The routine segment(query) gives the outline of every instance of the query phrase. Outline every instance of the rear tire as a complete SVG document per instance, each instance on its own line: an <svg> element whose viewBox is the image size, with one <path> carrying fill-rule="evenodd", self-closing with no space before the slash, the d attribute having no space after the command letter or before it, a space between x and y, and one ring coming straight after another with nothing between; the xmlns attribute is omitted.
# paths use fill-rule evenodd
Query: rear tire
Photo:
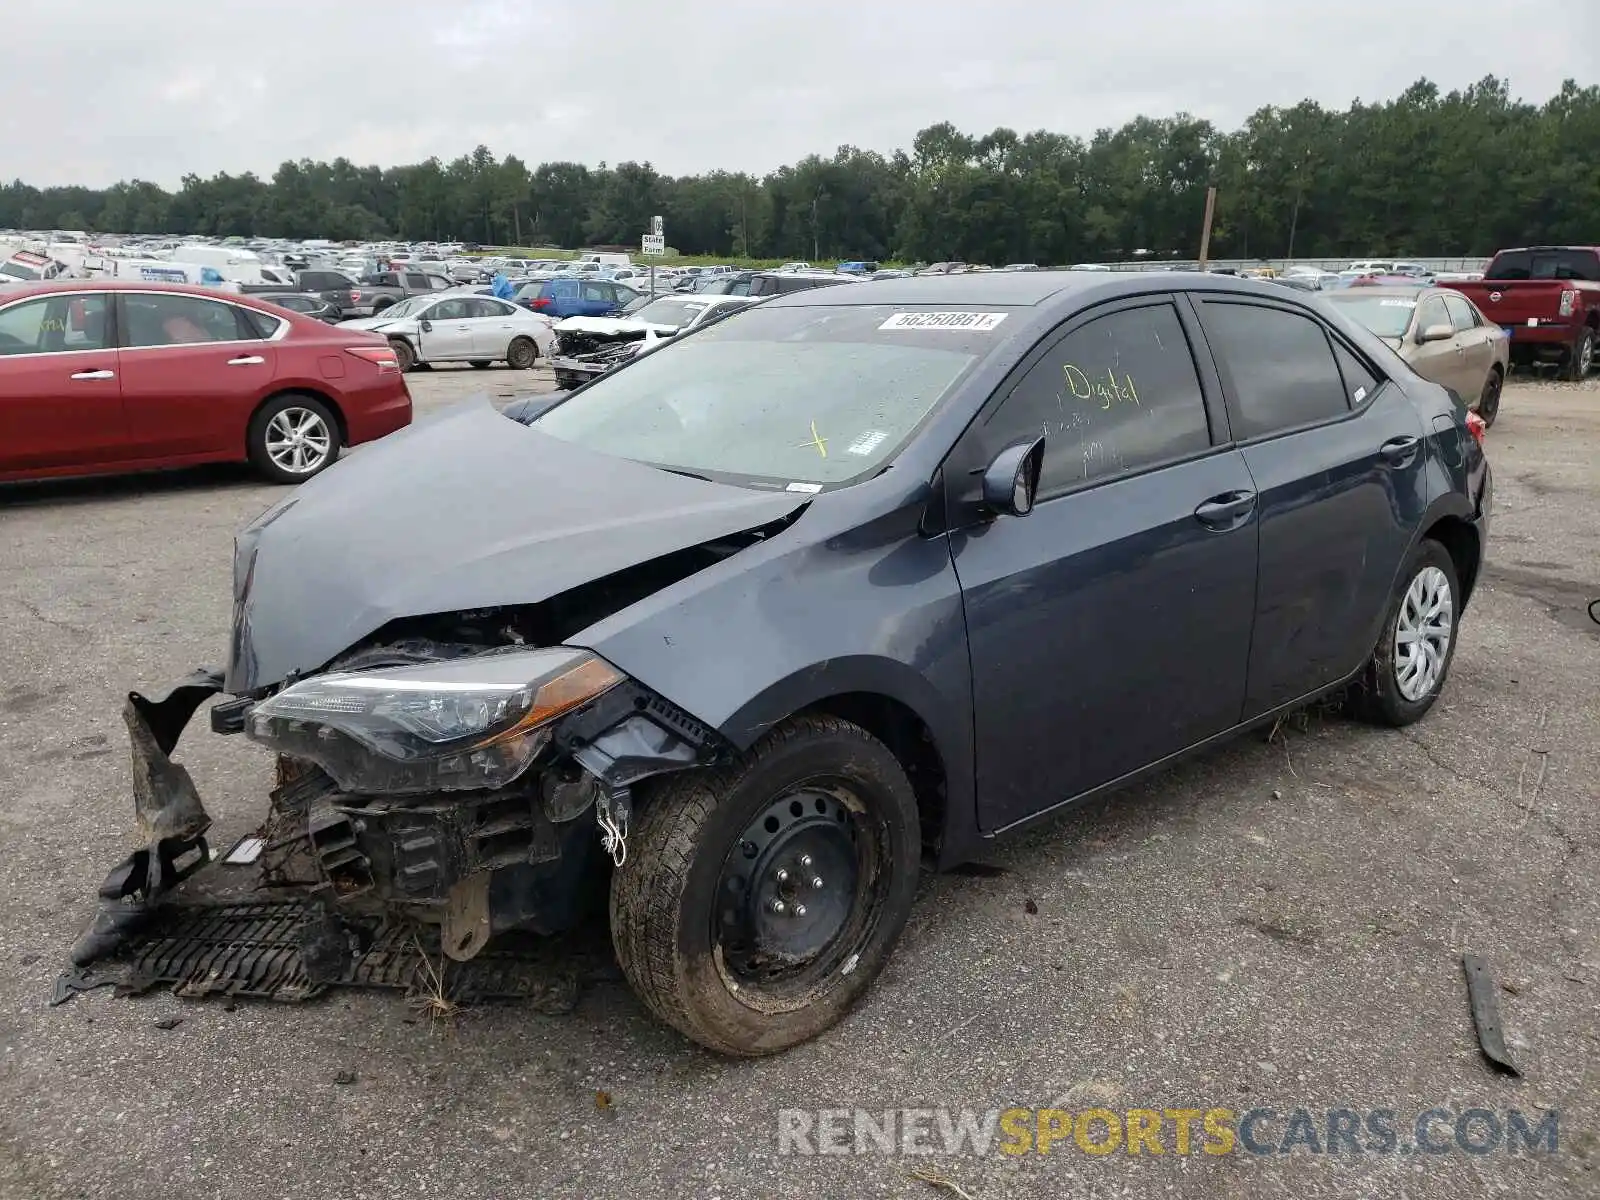
<svg viewBox="0 0 1600 1200"><path fill-rule="evenodd" d="M531 369L538 360L538 346L528 337L518 337L513 339L508 348L507 363L514 369Z"/></svg>
<svg viewBox="0 0 1600 1200"><path fill-rule="evenodd" d="M250 460L262 475L273 482L288 484L300 483L317 475L337 460L342 444L339 425L331 409L320 399L301 393L286 393L268 400L253 417L247 432L247 449Z"/></svg>
<svg viewBox="0 0 1600 1200"><path fill-rule="evenodd" d="M1562 366L1560 378L1569 381L1579 381L1587 376L1593 364L1596 340L1595 329L1586 326L1578 341L1571 350Z"/></svg>
<svg viewBox="0 0 1600 1200"><path fill-rule="evenodd" d="M1492 368L1486 381L1477 406L1477 412L1483 420L1486 429L1492 427L1497 416L1504 380L1498 367Z"/></svg>
<svg viewBox="0 0 1600 1200"><path fill-rule="evenodd" d="M1441 692L1452 661L1458 635L1461 600L1460 582L1451 556L1440 542L1426 538L1413 549L1400 575L1386 611L1380 637L1362 676L1352 688L1349 707L1356 716L1373 723L1397 728L1409 725L1425 716Z"/></svg>
<svg viewBox="0 0 1600 1200"><path fill-rule="evenodd" d="M417 364L416 353L410 342L403 338L390 338L389 344L396 356L398 368L402 373L408 372L415 368Z"/></svg>
<svg viewBox="0 0 1600 1200"><path fill-rule="evenodd" d="M859 727L834 717L811 715L785 720L730 766L670 775L642 795L625 862L613 875L609 910L618 963L650 1012L702 1045L727 1055L756 1056L784 1050L820 1034L843 1016L880 972L909 915L917 887L920 835L915 796L900 764L885 746Z"/></svg>

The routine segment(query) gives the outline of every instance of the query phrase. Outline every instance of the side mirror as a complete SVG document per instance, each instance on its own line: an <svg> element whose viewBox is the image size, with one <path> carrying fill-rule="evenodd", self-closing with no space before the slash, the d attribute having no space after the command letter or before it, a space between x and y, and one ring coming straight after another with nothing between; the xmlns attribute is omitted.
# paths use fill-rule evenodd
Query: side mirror
<svg viewBox="0 0 1600 1200"><path fill-rule="evenodd" d="M431 332L432 328L432 323L429 319L424 319L419 322L419 327L422 332Z"/></svg>
<svg viewBox="0 0 1600 1200"><path fill-rule="evenodd" d="M1420 331L1417 338L1418 344L1426 344L1437 341L1447 340L1454 336L1454 330L1451 325L1439 324L1426 327Z"/></svg>
<svg viewBox="0 0 1600 1200"><path fill-rule="evenodd" d="M996 513L1018 517L1027 515L1033 507L1042 468L1045 438L1041 436L1029 442L1015 444L1002 450L983 473L982 498L985 505Z"/></svg>

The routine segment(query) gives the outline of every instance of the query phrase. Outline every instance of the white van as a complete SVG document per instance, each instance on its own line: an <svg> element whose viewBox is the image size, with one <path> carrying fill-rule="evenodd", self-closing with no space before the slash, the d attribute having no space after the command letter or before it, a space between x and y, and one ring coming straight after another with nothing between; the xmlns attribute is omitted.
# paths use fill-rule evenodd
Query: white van
<svg viewBox="0 0 1600 1200"><path fill-rule="evenodd" d="M628 267L632 266L630 255L625 253L590 253L581 255L577 261L581 263L594 263L604 267Z"/></svg>
<svg viewBox="0 0 1600 1200"><path fill-rule="evenodd" d="M240 282L227 279L218 268L201 264L154 259L137 259L101 256L85 258L84 268L89 275L145 282L191 284L235 292L240 290Z"/></svg>

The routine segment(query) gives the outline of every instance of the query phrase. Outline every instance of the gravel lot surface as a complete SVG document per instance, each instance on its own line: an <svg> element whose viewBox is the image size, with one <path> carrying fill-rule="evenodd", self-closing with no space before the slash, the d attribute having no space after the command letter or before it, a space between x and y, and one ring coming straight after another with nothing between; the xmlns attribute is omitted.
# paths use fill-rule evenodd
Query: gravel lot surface
<svg viewBox="0 0 1600 1200"><path fill-rule="evenodd" d="M131 687L161 685L224 654L232 532L283 493L235 469L212 469L117 480L0 487L0 998L0 1195L20 1197L858 1197L1327 1197L1600 1196L1600 630L1583 611L1600 590L1600 385L1513 384L1489 440L1498 500L1485 576L1467 616L1447 695L1423 724L1385 733L1327 716L1240 742L1118 797L992 849L1000 874L929 877L902 945L868 1000L832 1034L773 1061L721 1062L652 1022L618 979L591 982L568 1017L489 1006L434 1024L392 994L337 994L299 1006L89 995L53 1009L45 1001L106 871L128 851L132 819L120 697ZM779 1156L780 1108L1012 1107L1395 1109L1404 1143L1414 1114L1429 1108L1560 1111L1556 1154L1226 1155L1087 1155L1066 1139L1049 1154ZM180 749L216 819L212 844L225 847L263 813L270 763L247 742L210 736L201 717ZM1467 948L1489 960L1521 1080L1493 1074L1476 1048L1458 956ZM497 401L551 387L545 372L440 370L411 377L420 414L482 391ZM908 1178L931 1169L963 1192Z"/></svg>

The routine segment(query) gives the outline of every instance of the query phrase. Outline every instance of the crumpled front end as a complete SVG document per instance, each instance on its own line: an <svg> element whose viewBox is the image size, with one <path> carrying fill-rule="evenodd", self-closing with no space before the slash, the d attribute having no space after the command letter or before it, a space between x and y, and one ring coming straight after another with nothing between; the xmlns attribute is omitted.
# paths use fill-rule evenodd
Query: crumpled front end
<svg viewBox="0 0 1600 1200"><path fill-rule="evenodd" d="M291 948L297 964L281 975L298 997L330 982L360 982L395 945L436 946L441 956L463 963L476 958L496 935L515 930L557 935L575 926L605 875L605 858L625 855L634 783L653 774L712 761L723 751L716 734L589 652L564 648L469 648L417 640L359 651L325 672L258 695L223 700L210 713L214 732L244 735L275 753L275 776L265 819L248 840L248 864L213 859L205 838L212 824L188 770L172 757L183 729L202 705L223 691L222 672L203 669L154 699L133 693L124 708L132 755L134 807L141 845L105 878L95 919L75 946L55 999L108 983L251 992L247 976L263 969L258 956L231 958L225 950L166 979L139 948L163 913L291 899L299 902ZM114 968L138 960L146 977L134 980ZM251 887L238 885L243 871L254 871Z"/></svg>

